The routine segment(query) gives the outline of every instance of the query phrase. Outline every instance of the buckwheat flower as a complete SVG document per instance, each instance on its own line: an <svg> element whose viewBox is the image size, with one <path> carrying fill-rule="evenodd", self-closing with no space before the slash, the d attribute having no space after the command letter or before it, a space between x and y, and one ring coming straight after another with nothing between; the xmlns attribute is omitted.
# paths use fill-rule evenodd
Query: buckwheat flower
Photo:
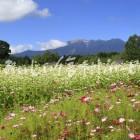
<svg viewBox="0 0 140 140"><path fill-rule="evenodd" d="M121 104L121 102L119 101L117 101L116 104Z"/></svg>
<svg viewBox="0 0 140 140"><path fill-rule="evenodd" d="M37 136L38 135L34 134L33 133L32 138L36 138Z"/></svg>
<svg viewBox="0 0 140 140"><path fill-rule="evenodd" d="M14 128L18 128L20 126L17 124L12 126Z"/></svg>
<svg viewBox="0 0 140 140"><path fill-rule="evenodd" d="M96 130L101 128L98 126L97 125Z"/></svg>
<svg viewBox="0 0 140 140"><path fill-rule="evenodd" d="M71 120L69 120L66 122L70 123L73 121Z"/></svg>
<svg viewBox="0 0 140 140"><path fill-rule="evenodd" d="M36 110L34 106L23 106L22 109L23 107L23 112L36 112Z"/></svg>
<svg viewBox="0 0 140 140"><path fill-rule="evenodd" d="M9 113L9 115L4 119L7 120L11 120L17 115L14 113Z"/></svg>
<svg viewBox="0 0 140 140"><path fill-rule="evenodd" d="M9 116L14 117L17 115L14 113L10 113Z"/></svg>
<svg viewBox="0 0 140 140"><path fill-rule="evenodd" d="M71 123L67 123L66 126L71 126L72 124Z"/></svg>
<svg viewBox="0 0 140 140"><path fill-rule="evenodd" d="M22 124L24 123L19 123L20 126L24 125Z"/></svg>
<svg viewBox="0 0 140 140"><path fill-rule="evenodd" d="M123 118L119 118L119 123L121 123L125 122L125 119Z"/></svg>
<svg viewBox="0 0 140 140"><path fill-rule="evenodd" d="M137 100L135 99L131 99L131 102L135 102Z"/></svg>
<svg viewBox="0 0 140 140"><path fill-rule="evenodd" d="M101 120L102 122L106 122L107 121L107 117L103 117Z"/></svg>
<svg viewBox="0 0 140 140"><path fill-rule="evenodd" d="M91 123L90 122L86 122L85 125L90 125Z"/></svg>
<svg viewBox="0 0 140 140"><path fill-rule="evenodd" d="M95 133L96 131L96 129L92 129L91 132L91 133Z"/></svg>
<svg viewBox="0 0 140 140"><path fill-rule="evenodd" d="M52 98L49 103L52 104L56 103L55 102L54 98L53 100Z"/></svg>
<svg viewBox="0 0 140 140"><path fill-rule="evenodd" d="M108 110L112 110L114 107L115 106L111 105Z"/></svg>
<svg viewBox="0 0 140 140"><path fill-rule="evenodd" d="M111 129L115 128L112 126L107 127L110 129Z"/></svg>
<svg viewBox="0 0 140 140"><path fill-rule="evenodd" d="M78 124L82 122L80 121L76 121L77 124L78 122Z"/></svg>
<svg viewBox="0 0 140 140"><path fill-rule="evenodd" d="M43 113L39 115L41 117L45 117L46 116L46 112Z"/></svg>
<svg viewBox="0 0 140 140"><path fill-rule="evenodd" d="M111 132L114 132L116 130L112 129L111 128Z"/></svg>
<svg viewBox="0 0 140 140"><path fill-rule="evenodd" d="M95 134L91 132L90 131L90 136L94 136Z"/></svg>
<svg viewBox="0 0 140 140"><path fill-rule="evenodd" d="M20 120L26 120L26 117L21 117Z"/></svg>
<svg viewBox="0 0 140 140"><path fill-rule="evenodd" d="M103 129L99 126L96 127L96 132L101 132L102 130Z"/></svg>
<svg viewBox="0 0 140 140"><path fill-rule="evenodd" d="M129 119L128 122L134 122L134 120L133 119Z"/></svg>

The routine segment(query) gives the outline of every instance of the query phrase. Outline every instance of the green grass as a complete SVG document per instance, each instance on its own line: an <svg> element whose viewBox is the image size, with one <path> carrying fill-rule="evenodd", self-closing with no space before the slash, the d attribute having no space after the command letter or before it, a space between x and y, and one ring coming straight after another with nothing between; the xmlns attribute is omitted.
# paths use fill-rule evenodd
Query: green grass
<svg viewBox="0 0 140 140"><path fill-rule="evenodd" d="M112 140L128 140L128 134L132 133L136 134L140 134L140 91L139 87L140 71L140 64L107 65L99 64L97 65L89 66L85 65L71 66L43 67L19 67L5 68L0 71L0 111L1 115L0 124L0 139L5 140L30 140L34 139L39 140L60 140L64 139L73 140ZM81 99L83 97L89 98L87 102Z"/></svg>

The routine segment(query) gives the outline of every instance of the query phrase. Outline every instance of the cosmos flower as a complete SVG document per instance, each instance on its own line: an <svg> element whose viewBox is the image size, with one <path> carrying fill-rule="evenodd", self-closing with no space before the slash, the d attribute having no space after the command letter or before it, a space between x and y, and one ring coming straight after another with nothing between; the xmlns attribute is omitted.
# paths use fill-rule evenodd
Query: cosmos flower
<svg viewBox="0 0 140 140"><path fill-rule="evenodd" d="M101 108L97 107L94 109L94 113L100 113L100 109Z"/></svg>
<svg viewBox="0 0 140 140"><path fill-rule="evenodd" d="M80 99L82 103L89 103L91 101L91 97L86 96L82 96Z"/></svg>
<svg viewBox="0 0 140 140"><path fill-rule="evenodd" d="M128 133L128 137L133 140L140 140L140 134L136 134L130 133L129 135Z"/></svg>

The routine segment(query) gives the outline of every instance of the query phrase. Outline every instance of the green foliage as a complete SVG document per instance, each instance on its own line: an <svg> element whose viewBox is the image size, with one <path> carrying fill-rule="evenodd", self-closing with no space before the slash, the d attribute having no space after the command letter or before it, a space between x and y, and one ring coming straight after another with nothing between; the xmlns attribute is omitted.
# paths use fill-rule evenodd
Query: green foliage
<svg viewBox="0 0 140 140"><path fill-rule="evenodd" d="M8 57L10 52L12 51L9 49L9 45L10 46L7 42L3 41L0 40L0 59L4 59Z"/></svg>
<svg viewBox="0 0 140 140"><path fill-rule="evenodd" d="M59 60L59 55L55 53L49 52L51 51L46 51L45 54L41 55L34 56L33 59L35 61L39 64L51 63L56 62Z"/></svg>
<svg viewBox="0 0 140 140"><path fill-rule="evenodd" d="M132 60L140 60L140 36L134 35L130 37L126 43L125 48L124 56L123 56L125 60L131 61Z"/></svg>
<svg viewBox="0 0 140 140"><path fill-rule="evenodd" d="M91 63L97 64L99 59L101 59L99 60L103 63L107 63L109 59L112 61L116 61L120 59L120 54L116 52L107 53L103 52L99 53L95 55L91 55L83 56L78 57L77 62L78 64L82 64L84 61L89 64L93 64Z"/></svg>
<svg viewBox="0 0 140 140"><path fill-rule="evenodd" d="M25 56L26 57L22 57L10 56L9 59L16 63L17 66L24 65L29 66L27 65L31 65L32 61L29 57Z"/></svg>

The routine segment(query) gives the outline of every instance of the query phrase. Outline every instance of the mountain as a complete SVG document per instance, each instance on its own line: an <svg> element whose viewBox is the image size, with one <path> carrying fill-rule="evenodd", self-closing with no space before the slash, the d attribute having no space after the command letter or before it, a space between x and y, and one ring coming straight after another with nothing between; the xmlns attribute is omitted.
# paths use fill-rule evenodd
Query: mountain
<svg viewBox="0 0 140 140"><path fill-rule="evenodd" d="M124 50L125 42L123 40L119 39L113 39L105 41L106 40L84 40L80 39L82 40L76 40L68 41L66 46L54 49L49 50L49 51L58 53L60 56L65 55L87 55L96 54L100 52L122 52ZM18 54L15 54L15 56L19 56L22 57L27 56L31 57L37 55L41 55L45 53L45 51L33 51L29 50Z"/></svg>
<svg viewBox="0 0 140 140"><path fill-rule="evenodd" d="M44 51L38 51L28 50L20 53L14 54L13 53L14 56L21 57L26 57L24 56L32 57L38 55L42 55L46 52Z"/></svg>

